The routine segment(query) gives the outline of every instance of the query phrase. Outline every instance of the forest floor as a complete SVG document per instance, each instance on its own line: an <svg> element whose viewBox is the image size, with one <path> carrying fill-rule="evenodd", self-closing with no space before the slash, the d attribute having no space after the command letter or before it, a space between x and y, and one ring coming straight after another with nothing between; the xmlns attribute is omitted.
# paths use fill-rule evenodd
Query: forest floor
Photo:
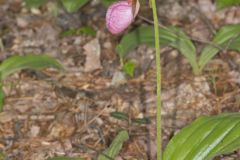
<svg viewBox="0 0 240 160"><path fill-rule="evenodd" d="M5 82L4 90L6 94L3 112L0 113L0 149L5 155L7 160L45 160L51 157L64 155L74 157L81 157L87 160L93 159L102 151L106 149L120 130L125 129L129 131L130 139L125 143L117 160L135 159L139 160L156 159L156 87L154 49L141 45L130 53L127 58L136 61L136 68L134 77L128 77L122 72L120 61L115 49L120 40L122 35L113 36L106 30L105 19L106 8L98 0L94 0L82 8L76 13L68 13L61 8L56 12L56 3L51 1L38 9L28 9L21 0L0 0L0 57L1 61L14 54L23 55L30 53L39 54L45 53L56 58L64 65L65 71L61 72L51 69L46 69L40 72L25 70L10 76ZM218 54L205 68L203 74L195 77L187 60L174 49L163 47L162 52L162 88L163 146L165 147L167 143L175 133L201 115L213 115L223 112L240 112L240 54L233 51ZM231 7L217 12L214 2L210 0L162 0L158 7L160 20L163 25L176 25L181 28L190 36L206 42L211 40L214 30L224 25L240 23L240 7ZM148 117L151 123L141 125L115 119L109 115L115 111L127 113L129 117L134 118ZM96 36L81 34L63 37L62 33L70 28L78 28L82 26L91 26L97 31ZM232 154L217 157L216 160L240 160L240 150ZM147 5L142 5L139 15L151 21L151 11ZM137 17L135 22L125 33L137 26L149 24L141 18ZM204 43L195 42L199 51L203 48Z"/></svg>

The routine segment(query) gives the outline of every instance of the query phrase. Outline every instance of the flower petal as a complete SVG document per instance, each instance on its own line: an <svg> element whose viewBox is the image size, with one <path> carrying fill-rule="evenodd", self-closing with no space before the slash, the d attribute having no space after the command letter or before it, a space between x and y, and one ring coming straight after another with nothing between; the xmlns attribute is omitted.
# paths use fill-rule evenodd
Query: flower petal
<svg viewBox="0 0 240 160"><path fill-rule="evenodd" d="M120 1L113 4L108 8L106 16L106 25L109 31L113 34L117 34L122 32L123 31L133 22L134 18L133 12L132 5L130 4L126 1Z"/></svg>

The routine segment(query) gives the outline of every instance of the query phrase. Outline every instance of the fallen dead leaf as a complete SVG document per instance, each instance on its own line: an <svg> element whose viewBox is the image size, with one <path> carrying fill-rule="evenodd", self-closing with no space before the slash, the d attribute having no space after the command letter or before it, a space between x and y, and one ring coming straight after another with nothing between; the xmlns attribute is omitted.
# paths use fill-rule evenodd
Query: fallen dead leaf
<svg viewBox="0 0 240 160"><path fill-rule="evenodd" d="M85 51L84 53L86 56L85 69L84 67L85 72L89 72L93 71L97 69L101 69L102 68L100 60L100 56L101 52L99 41L98 39L94 39L92 40L83 47Z"/></svg>
<svg viewBox="0 0 240 160"><path fill-rule="evenodd" d="M15 116L13 113L7 112L1 112L0 115L0 123L5 123L9 122L13 120Z"/></svg>
<svg viewBox="0 0 240 160"><path fill-rule="evenodd" d="M31 126L30 133L30 137L37 137L40 131L40 127L35 125L36 126Z"/></svg>

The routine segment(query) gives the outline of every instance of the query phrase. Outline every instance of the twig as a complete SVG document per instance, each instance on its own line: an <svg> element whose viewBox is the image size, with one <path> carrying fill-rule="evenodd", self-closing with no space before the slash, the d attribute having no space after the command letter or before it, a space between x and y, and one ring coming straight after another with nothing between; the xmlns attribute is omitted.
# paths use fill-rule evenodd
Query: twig
<svg viewBox="0 0 240 160"><path fill-rule="evenodd" d="M99 116L103 114L103 113L106 109L107 108L106 106L103 110L94 117L89 121L86 123L88 124L86 124L82 127L80 128L79 132L80 132L86 129L88 125L89 125L95 121Z"/></svg>

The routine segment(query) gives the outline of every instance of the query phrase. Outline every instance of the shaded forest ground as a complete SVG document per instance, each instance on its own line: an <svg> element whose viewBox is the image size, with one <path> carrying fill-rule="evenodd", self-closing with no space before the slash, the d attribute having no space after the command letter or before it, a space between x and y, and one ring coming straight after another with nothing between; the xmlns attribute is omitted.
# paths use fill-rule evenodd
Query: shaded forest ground
<svg viewBox="0 0 240 160"><path fill-rule="evenodd" d="M70 14L60 8L57 17L55 13L55 4L51 1L38 9L29 9L25 7L21 0L0 0L0 59L3 60L8 57L16 54L23 55L28 53L41 54L46 53L58 59L65 66L65 72L61 72L51 69L47 69L41 72L35 72L27 70L13 75L6 80L7 84L4 88L6 95L4 110L0 115L0 148L9 160L43 160L58 155L65 155L73 157L81 157L85 159L94 159L98 153L107 148L120 129L128 129L131 139L126 143L117 159L135 159L140 160L155 159L156 153L156 132L155 127L156 97L154 49L142 45L128 55L128 59L134 59L137 65L134 78L128 77L121 72L119 59L114 48L122 36L112 36L105 28L105 15L106 9L96 0L85 6L76 13ZM163 82L162 86L163 122L163 142L164 146L175 133L201 115L212 115L223 112L238 112L240 108L240 54L233 51L218 54L206 67L203 74L199 77L194 76L186 59L175 50L165 47L162 51L162 70ZM210 0L202 0L196 1L188 0L182 1L162 0L159 10L160 20L163 25L178 25L191 36L203 41L210 40L214 30L225 24L240 23L240 7L233 7L220 11L216 11L215 6ZM150 117L151 123L147 125L138 125L117 120L109 115L115 111L124 112L135 118ZM91 36L84 34L62 37L62 33L70 28L77 28L82 26L92 26L97 32L96 36ZM240 159L240 151L232 154L215 158L226 160ZM140 14L151 21L151 12L146 5L141 8ZM149 24L141 18L137 18L135 23L128 29L130 30L139 24ZM199 51L204 47L202 43L196 42Z"/></svg>

